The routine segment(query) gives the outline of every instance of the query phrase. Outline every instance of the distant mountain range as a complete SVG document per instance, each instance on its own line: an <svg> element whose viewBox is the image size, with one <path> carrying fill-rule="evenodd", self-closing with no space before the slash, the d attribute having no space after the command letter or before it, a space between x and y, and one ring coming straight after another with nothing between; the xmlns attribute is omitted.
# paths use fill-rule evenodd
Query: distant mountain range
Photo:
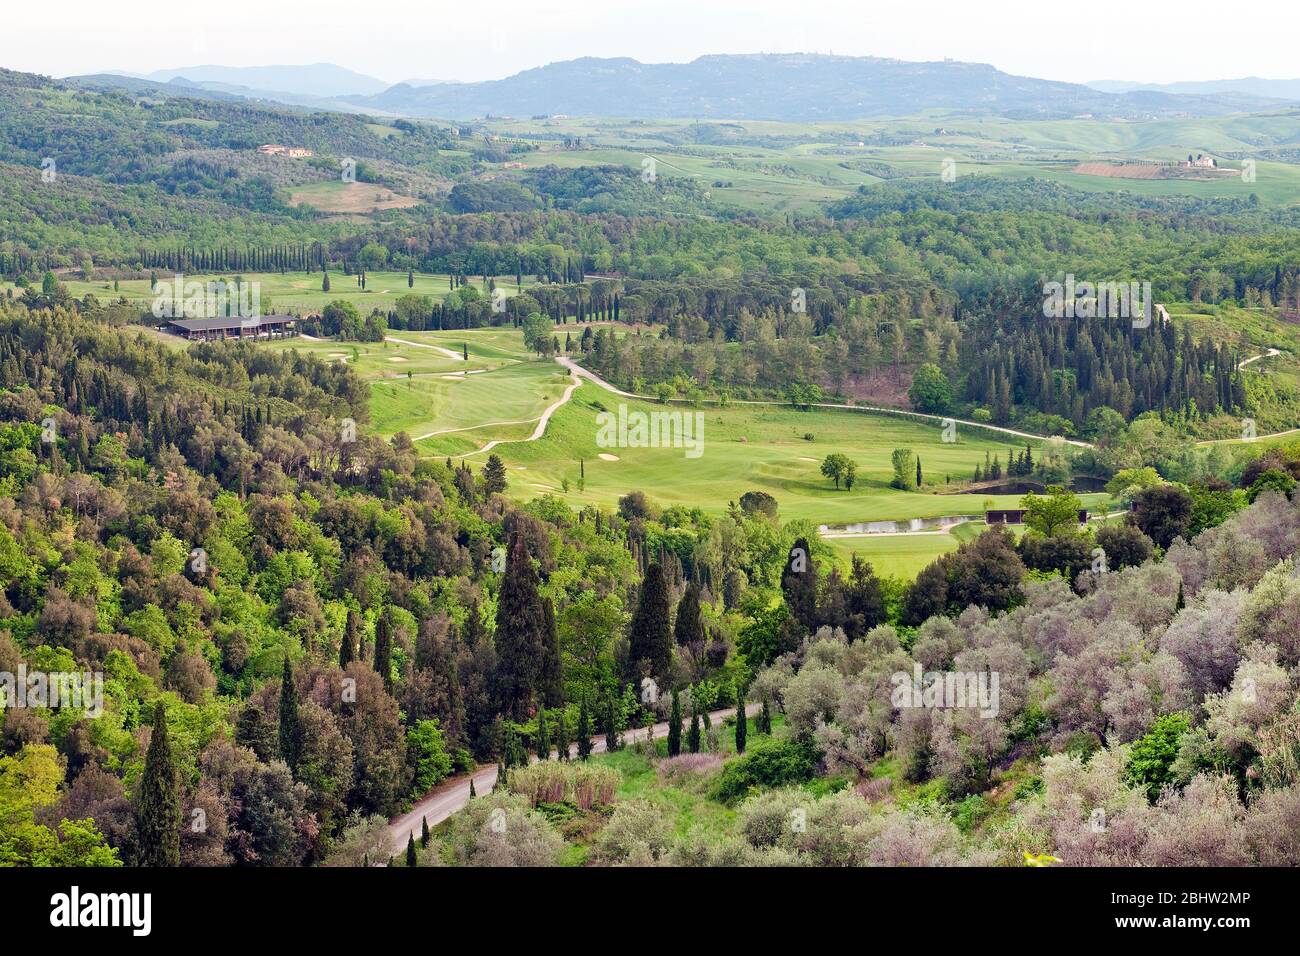
<svg viewBox="0 0 1300 956"><path fill-rule="evenodd" d="M322 63L298 66L232 67L206 65L155 71L149 74L107 73L66 77L67 81L79 86L111 86L135 92L175 96L180 95L219 100L240 99L264 101L316 110L363 112L362 108L342 100L343 95L371 95L388 89L391 84L335 65ZM371 107L368 112L383 112Z"/></svg>
<svg viewBox="0 0 1300 956"><path fill-rule="evenodd" d="M547 114L624 116L650 119L695 117L792 121L845 120L884 115L908 115L927 109L992 112L1013 117L1066 117L1080 115L1139 118L1174 115L1211 115L1265 108L1277 101L1236 93L1192 96L1143 91L1108 93L1082 85L1009 75L988 65L952 61L930 62L809 54L708 55L685 64L644 64L629 58L582 58L527 70L502 80L415 88L401 83L377 95L345 97L348 102L389 112L454 119L491 115L525 116Z"/></svg>
<svg viewBox="0 0 1300 956"><path fill-rule="evenodd" d="M1186 81L1163 84L1148 84L1126 81L1103 80L1088 82L1088 86L1103 92L1124 93L1135 91L1151 91L1183 95L1197 95L1237 93L1261 97L1294 100L1300 99L1300 79L1268 79L1256 77L1205 81Z"/></svg>
<svg viewBox="0 0 1300 956"><path fill-rule="evenodd" d="M156 71L146 74L127 74L164 83L179 78L217 89L227 86L264 91L279 91L295 95L325 98L349 95L367 95L381 93L393 84L333 64L319 63L307 65L280 65L249 67L228 67L216 65L203 65Z"/></svg>
<svg viewBox="0 0 1300 956"><path fill-rule="evenodd" d="M950 61L921 62L814 54L705 55L689 63L644 64L629 58L582 58L530 69L500 80L468 83L414 80L392 85L330 64L236 68L206 66L156 72L144 78L103 74L68 79L84 85L156 84L154 92L263 100L310 108L449 119L540 115L611 116L648 119L693 118L768 120L792 122L835 121L914 114L924 110L979 111L1015 118L1066 118L1076 116L1139 119L1175 116L1203 116L1255 111L1300 102L1300 87L1284 95L1232 90L1101 89L1092 86L1010 75L989 65Z"/></svg>

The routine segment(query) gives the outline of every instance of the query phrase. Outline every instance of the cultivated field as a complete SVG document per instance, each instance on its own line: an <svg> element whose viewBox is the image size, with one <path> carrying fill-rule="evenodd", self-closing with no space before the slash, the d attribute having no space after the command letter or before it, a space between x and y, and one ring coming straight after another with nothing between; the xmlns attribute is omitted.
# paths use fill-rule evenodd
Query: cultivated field
<svg viewBox="0 0 1300 956"><path fill-rule="evenodd" d="M815 211L822 203L849 196L861 185L908 178L939 180L945 160L954 160L957 176L988 175L1005 178L1043 177L1086 191L1113 191L1116 173L1097 174L1123 161L1152 168L1204 152L1216 155L1225 168L1215 173L1125 180L1121 188L1140 194L1244 198L1254 194L1264 205L1291 205L1300 197L1300 166L1269 160L1267 150L1300 145L1300 112L1131 123L1082 119L1031 122L962 116L933 111L915 117L841 123L630 121L613 119L493 120L486 125L503 136L579 138L593 147L579 150L544 149L511 158L526 165L569 167L612 164L639 170L645 157L653 157L660 176L693 179L713 204L756 212ZM1256 158L1256 180L1247 182L1237 173L1243 158Z"/></svg>
<svg viewBox="0 0 1300 956"><path fill-rule="evenodd" d="M371 183L331 181L296 188L290 191L289 205L304 205L327 213L368 214L388 209L407 208L420 204L421 200L396 193L386 187Z"/></svg>

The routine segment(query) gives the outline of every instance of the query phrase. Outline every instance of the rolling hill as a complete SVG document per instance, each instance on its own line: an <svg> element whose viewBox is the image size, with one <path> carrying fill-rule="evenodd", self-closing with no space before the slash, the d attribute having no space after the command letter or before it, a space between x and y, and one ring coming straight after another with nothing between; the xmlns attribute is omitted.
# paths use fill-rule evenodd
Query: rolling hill
<svg viewBox="0 0 1300 956"><path fill-rule="evenodd" d="M705 55L689 63L644 64L629 58L581 58L527 70L501 80L420 87L400 83L380 94L347 98L357 106L409 115L461 118L489 115L532 115L551 114L624 116L652 119L697 117L797 121L835 120L913 113L922 102L928 109L989 112L1020 118L1068 117L1083 114L1131 118L1177 115L1212 115L1261 108L1275 101L1235 93L1194 96L1145 91L1111 94L1080 85L1010 75L985 64L952 61L932 62L810 54Z"/></svg>

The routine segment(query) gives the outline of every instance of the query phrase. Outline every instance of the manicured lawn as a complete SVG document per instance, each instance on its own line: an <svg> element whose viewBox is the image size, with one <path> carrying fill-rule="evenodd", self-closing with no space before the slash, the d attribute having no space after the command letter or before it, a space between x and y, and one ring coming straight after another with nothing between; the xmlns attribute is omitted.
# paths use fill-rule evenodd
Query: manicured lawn
<svg viewBox="0 0 1300 956"><path fill-rule="evenodd" d="M989 431L963 428L955 443L943 443L939 425L883 414L828 410L798 411L785 407L736 406L693 410L619 398L591 384L583 384L552 418L540 441L497 446L494 450L507 464L511 480L545 481L557 487L567 477L571 490L563 497L573 506L596 502L609 507L629 491L642 490L659 505L682 505L720 514L748 490L763 490L777 499L782 521L800 518L827 525L981 512L987 500L999 507L1015 507L1022 496L936 494L940 485L928 485L929 493L905 492L891 488L893 448L909 447L921 458L924 480L941 484L946 476L967 479L988 453L1002 458L1025 447L1019 440L1004 442ZM600 447L597 443L599 413L617 414L620 403L631 412L686 412L703 416L703 454L690 459L683 448ZM858 480L851 491L837 489L820 472L821 461L831 452L843 452L858 465ZM426 444L435 454L458 454L435 439ZM534 489L512 487L511 493L532 498ZM1084 502L1093 505L1107 496L1083 495ZM586 485L578 490L581 461Z"/></svg>
<svg viewBox="0 0 1300 956"><path fill-rule="evenodd" d="M878 575L909 579L942 554L955 550L961 542L953 534L902 535L826 539L829 544L849 562L854 555L860 555L872 565Z"/></svg>

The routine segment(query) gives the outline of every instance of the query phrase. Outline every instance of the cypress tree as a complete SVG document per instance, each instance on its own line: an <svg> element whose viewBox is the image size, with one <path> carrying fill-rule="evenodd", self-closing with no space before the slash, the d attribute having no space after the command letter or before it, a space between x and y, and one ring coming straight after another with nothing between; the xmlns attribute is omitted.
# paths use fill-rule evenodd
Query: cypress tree
<svg viewBox="0 0 1300 956"><path fill-rule="evenodd" d="M665 683L671 660L670 603L667 579L663 568L658 562L648 565L640 590L637 608L630 625L629 638L628 679L635 681L641 677L643 662L648 662L649 672L658 680Z"/></svg>
<svg viewBox="0 0 1300 956"><path fill-rule="evenodd" d="M528 762L528 755L521 738L514 724L510 722L507 726L505 741L503 765L506 772L516 766L526 766Z"/></svg>
<svg viewBox="0 0 1300 956"><path fill-rule="evenodd" d="M137 859L140 866L178 866L180 861L180 840L181 808L179 798L177 774L166 725L166 710L160 701L154 709L153 729L140 784L136 811Z"/></svg>
<svg viewBox="0 0 1300 956"><path fill-rule="evenodd" d="M737 686L737 707L735 741L737 754L743 754L746 748L747 728L747 721L744 689Z"/></svg>
<svg viewBox="0 0 1300 956"><path fill-rule="evenodd" d="M417 855L413 833L408 836L408 845L406 851L406 858L405 863L408 868L413 868L417 866Z"/></svg>
<svg viewBox="0 0 1300 956"><path fill-rule="evenodd" d="M688 585L678 606L674 630L676 644L680 647L689 647L702 644L704 640L704 632L699 601L700 587L693 582Z"/></svg>
<svg viewBox="0 0 1300 956"><path fill-rule="evenodd" d="M701 740L701 728L699 711L693 708L693 713L691 725L688 737L688 749L691 754L699 753Z"/></svg>
<svg viewBox="0 0 1300 956"><path fill-rule="evenodd" d="M793 617L810 633L816 629L816 588L817 582L815 568L807 539L800 536L794 543L790 550L781 578L781 586L787 606Z"/></svg>
<svg viewBox="0 0 1300 956"><path fill-rule="evenodd" d="M586 761L591 753L591 734L590 721L586 697L584 696L580 705L577 729L577 752L580 760Z"/></svg>
<svg viewBox="0 0 1300 956"><path fill-rule="evenodd" d="M376 623L375 637L374 668L382 678L386 689L391 693L393 689L391 667L391 634L386 608L380 614Z"/></svg>
<svg viewBox="0 0 1300 956"><path fill-rule="evenodd" d="M1181 611L1185 606L1185 595L1183 582L1180 580L1179 588L1176 601L1175 612Z"/></svg>
<svg viewBox="0 0 1300 956"><path fill-rule="evenodd" d="M605 730L606 752L613 753L619 748L619 735L614 705L613 694L607 698L605 712Z"/></svg>
<svg viewBox="0 0 1300 956"><path fill-rule="evenodd" d="M414 277L413 270L408 270L408 288L413 288L414 282Z"/></svg>
<svg viewBox="0 0 1300 956"><path fill-rule="evenodd" d="M682 718L679 694L675 689L672 695L672 702L669 720L667 744L669 758L679 756L681 749L682 725Z"/></svg>
<svg viewBox="0 0 1300 956"><path fill-rule="evenodd" d="M427 848L430 838L430 832L427 821L427 817L422 817L422 828L420 841L421 847ZM472 785L472 778L471 780L471 787Z"/></svg>
<svg viewBox="0 0 1300 956"><path fill-rule="evenodd" d="M536 746L536 750L539 760L545 760L549 759L550 753L550 745L547 733L545 715L545 711L539 710L536 716L537 721Z"/></svg>
<svg viewBox="0 0 1300 956"><path fill-rule="evenodd" d="M772 721L769 700L764 698L762 708L756 729L763 735L770 735L772 732Z"/></svg>
<svg viewBox="0 0 1300 956"><path fill-rule="evenodd" d="M922 470L921 461L918 454L916 461L916 486L919 490L922 484Z"/></svg>
<svg viewBox="0 0 1300 956"><path fill-rule="evenodd" d="M477 795L475 787L475 782L473 777L471 774L469 796L472 797L478 796Z"/></svg>
<svg viewBox="0 0 1300 956"><path fill-rule="evenodd" d="M302 752L303 740L302 730L298 710L298 697L287 652L284 661L279 706L279 748L281 757L291 770L295 772Z"/></svg>
<svg viewBox="0 0 1300 956"><path fill-rule="evenodd" d="M545 651L546 615L538 590L537 576L522 535L517 533L511 539L508 560L499 595L495 641L498 658L496 676L499 709L507 716L517 721L524 721L531 706Z"/></svg>
<svg viewBox="0 0 1300 956"><path fill-rule="evenodd" d="M570 755L570 743L564 710L560 708L556 714L556 725L555 730L556 738L555 743L558 759L568 762Z"/></svg>
<svg viewBox="0 0 1300 956"><path fill-rule="evenodd" d="M563 679L561 653L558 644L558 635L553 606L550 598L544 598L542 602L543 616L542 651L537 687L537 691L545 706L555 708L562 706L563 700Z"/></svg>
<svg viewBox="0 0 1300 956"><path fill-rule="evenodd" d="M360 630L360 618L355 610L349 609L347 614L344 634L340 645L339 664L340 668L345 670L350 663L357 658L357 641Z"/></svg>
<svg viewBox="0 0 1300 956"><path fill-rule="evenodd" d="M322 285L322 291L328 293L330 290L330 282L329 277L327 272L323 274Z"/></svg>

